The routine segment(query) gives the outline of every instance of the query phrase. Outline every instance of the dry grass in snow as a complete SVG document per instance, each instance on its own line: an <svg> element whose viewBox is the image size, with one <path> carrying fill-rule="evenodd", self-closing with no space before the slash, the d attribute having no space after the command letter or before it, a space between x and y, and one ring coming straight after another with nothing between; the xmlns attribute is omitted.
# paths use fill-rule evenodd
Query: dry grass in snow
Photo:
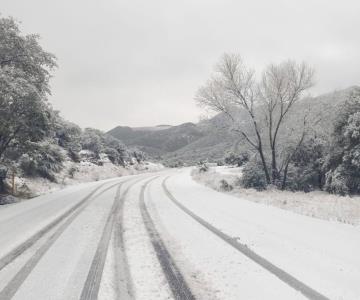
<svg viewBox="0 0 360 300"><path fill-rule="evenodd" d="M239 184L239 180L241 176L241 170L238 168L236 169L220 167L218 168L212 168L207 172L199 173L196 169L192 173L192 178L196 181L220 192L227 192L241 199L273 206L300 214L331 221L335 221L355 225L360 225L360 196L347 197L329 194L321 191L316 191L308 193L301 192L281 191L274 189L269 189L265 191L257 191L254 189L244 189ZM230 191L224 191L222 180L224 180L234 188Z"/></svg>
<svg viewBox="0 0 360 300"><path fill-rule="evenodd" d="M56 182L52 182L44 178L38 177L30 178L32 177L16 177L15 181L18 198L12 197L13 200L8 203L17 202L23 198L29 198L37 196L58 190L70 185L101 180L147 172L157 171L164 168L162 165L148 162L125 167L115 165L109 162L105 162L102 166L85 161L78 163L68 161L64 163L64 168L60 173L56 174Z"/></svg>

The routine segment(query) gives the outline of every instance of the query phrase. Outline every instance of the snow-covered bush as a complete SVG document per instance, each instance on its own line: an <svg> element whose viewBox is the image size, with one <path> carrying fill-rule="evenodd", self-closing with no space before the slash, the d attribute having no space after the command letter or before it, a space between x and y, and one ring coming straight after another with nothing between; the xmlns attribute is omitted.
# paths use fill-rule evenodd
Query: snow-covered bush
<svg viewBox="0 0 360 300"><path fill-rule="evenodd" d="M25 175L33 177L38 176L49 179L51 181L56 181L55 174L61 171L63 167L63 163L65 159L63 152L60 147L56 145L49 142L42 142L44 143L33 144L31 149L28 153L23 155L20 160L20 167Z"/></svg>
<svg viewBox="0 0 360 300"><path fill-rule="evenodd" d="M348 186L346 176L343 175L344 171L342 167L339 167L332 171L329 171L326 175L326 183L325 187L326 191L327 191L334 194L344 195L348 195L350 192L350 190Z"/></svg>
<svg viewBox="0 0 360 300"><path fill-rule="evenodd" d="M263 190L266 188L267 184L262 165L257 161L254 159L245 164L242 171L242 176L240 180L240 183L243 187L248 188L254 188L258 190Z"/></svg>
<svg viewBox="0 0 360 300"><path fill-rule="evenodd" d="M207 172L209 171L209 167L208 164L207 164L204 162L200 162L198 166L198 171L201 173Z"/></svg>
<svg viewBox="0 0 360 300"><path fill-rule="evenodd" d="M73 123L69 122L65 120L59 116L57 116L55 126L55 138L57 141L58 145L65 149L68 153L68 155L72 161L76 162L80 162L80 157L79 153L82 149L80 141L82 132L80 127Z"/></svg>
<svg viewBox="0 0 360 300"><path fill-rule="evenodd" d="M70 167L70 169L68 171L68 175L69 173L70 178L74 178L75 174L78 170L78 168L74 166Z"/></svg>
<svg viewBox="0 0 360 300"><path fill-rule="evenodd" d="M216 162L217 166L224 166L224 161L222 160L217 160Z"/></svg>
<svg viewBox="0 0 360 300"><path fill-rule="evenodd" d="M95 154L96 158L99 158L100 153L103 151L103 144L101 140L101 138L102 132L98 130L91 128L86 128L83 132L81 136L81 145L83 150L88 150Z"/></svg>
<svg viewBox="0 0 360 300"><path fill-rule="evenodd" d="M144 152L141 151L136 149L137 150L135 150L132 152L133 156L137 162L138 163L140 163L145 160L145 156L146 157Z"/></svg>
<svg viewBox="0 0 360 300"><path fill-rule="evenodd" d="M229 191L233 190L233 186L230 184L224 179L223 178L220 182L220 189L224 191Z"/></svg>
<svg viewBox="0 0 360 300"><path fill-rule="evenodd" d="M246 152L242 152L244 153L237 154L233 152L231 152L225 155L224 161L226 165L234 165L238 167L242 166L243 165L247 162L249 161L249 154Z"/></svg>
<svg viewBox="0 0 360 300"><path fill-rule="evenodd" d="M327 171L325 189L331 193L337 193L342 195L360 193L360 90L357 90L348 100L343 107L339 115L335 125L330 152L326 159L324 166Z"/></svg>
<svg viewBox="0 0 360 300"><path fill-rule="evenodd" d="M108 147L103 151L107 154L108 159L114 164L119 165L120 163L120 157L119 153L116 149Z"/></svg>
<svg viewBox="0 0 360 300"><path fill-rule="evenodd" d="M293 190L298 190L308 192L317 189L322 189L325 181L325 172L323 166L324 158L328 144L325 140L318 138L310 138L303 143L293 154L287 175L286 189Z"/></svg>

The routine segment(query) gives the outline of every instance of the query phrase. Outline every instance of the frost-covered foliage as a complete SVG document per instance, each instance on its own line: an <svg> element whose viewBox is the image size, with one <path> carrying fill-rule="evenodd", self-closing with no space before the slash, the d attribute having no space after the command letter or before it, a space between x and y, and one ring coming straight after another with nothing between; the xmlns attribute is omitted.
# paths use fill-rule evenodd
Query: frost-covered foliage
<svg viewBox="0 0 360 300"><path fill-rule="evenodd" d="M17 24L12 18L0 18L0 117L0 160L4 158L6 151L21 144L25 144L29 141L34 142L41 141L49 132L51 128L51 110L46 100L49 90L49 85L50 71L56 66L55 59L53 55L44 51L40 46L38 42L38 36L34 35L21 35Z"/></svg>
<svg viewBox="0 0 360 300"><path fill-rule="evenodd" d="M232 152L225 154L224 160L225 164L230 165L234 165L239 167L243 165L247 162L249 161L249 155L247 152L239 153L239 154Z"/></svg>
<svg viewBox="0 0 360 300"><path fill-rule="evenodd" d="M167 161L169 160L163 160L162 163L167 167L172 168L176 168L183 167L185 165L183 161L181 160L173 160Z"/></svg>
<svg viewBox="0 0 360 300"><path fill-rule="evenodd" d="M104 150L101 137L102 133L101 131L96 129L90 128L86 128L81 136L81 143L82 149L88 150L94 153L95 157L96 158L100 158L100 153Z"/></svg>
<svg viewBox="0 0 360 300"><path fill-rule="evenodd" d="M0 163L4 164L7 160L7 152L18 151L19 148L23 147L29 142L38 142L47 137L51 129L52 110L46 100L50 91L49 84L50 72L56 66L55 57L51 54L43 50L39 44L37 35L21 35L18 25L12 18L0 18L0 133Z"/></svg>
<svg viewBox="0 0 360 300"><path fill-rule="evenodd" d="M63 119L59 116L57 116L55 124L55 138L57 141L58 145L66 150L68 154L72 161L79 162L80 158L79 153L82 149L80 141L82 133L81 128L77 125L73 123L67 121Z"/></svg>
<svg viewBox="0 0 360 300"><path fill-rule="evenodd" d="M275 181L274 185L287 190L308 192L316 190L325 190L331 193L343 195L360 193L360 89L355 89L341 107L338 107L338 116L334 122L333 131L331 135L324 134L319 127L314 128L305 133L302 143L290 145L290 149L284 148L283 155L288 155L288 159L283 164L279 166L280 170L285 170L279 181ZM251 159L244 167L241 182L242 186L247 188L252 187L258 189L264 189L267 184L261 171L261 166L258 160Z"/></svg>
<svg viewBox="0 0 360 300"><path fill-rule="evenodd" d="M328 142L320 138L309 138L295 151L292 157L287 175L286 188L292 190L301 190L307 192L314 190L323 188L325 179L325 173L323 165L324 161L324 156L326 155L328 147Z"/></svg>
<svg viewBox="0 0 360 300"><path fill-rule="evenodd" d="M325 187L327 191L344 195L347 194L360 193L360 90L357 91L353 93L342 109L341 112L336 121L332 138L330 152L326 158L325 167L327 171L326 176L326 183Z"/></svg>
<svg viewBox="0 0 360 300"><path fill-rule="evenodd" d="M263 190L265 189L267 184L266 180L261 163L257 160L256 159L252 159L244 165L242 172L242 176L240 182L241 185L246 188L254 188L258 190Z"/></svg>
<svg viewBox="0 0 360 300"><path fill-rule="evenodd" d="M207 163L205 162L199 162L199 163L197 168L200 173L208 172L209 171L209 167Z"/></svg>
<svg viewBox="0 0 360 300"><path fill-rule="evenodd" d="M220 182L220 189L224 191L229 191L233 190L233 186L230 184L224 179L223 178Z"/></svg>
<svg viewBox="0 0 360 300"><path fill-rule="evenodd" d="M136 150L132 151L132 154L137 163L141 163L139 162L144 161L146 156L145 153L139 150Z"/></svg>
<svg viewBox="0 0 360 300"><path fill-rule="evenodd" d="M110 135L102 132L99 130L91 128L86 128L81 135L80 140L81 148L84 150L89 150L93 155L92 159L95 162L99 161L101 154L106 154L108 158L113 164L125 166L128 163L133 164L133 158L138 164L146 159L144 153L138 150L131 150L126 147L122 142Z"/></svg>
<svg viewBox="0 0 360 300"><path fill-rule="evenodd" d="M55 174L62 170L65 159L62 148L48 141L40 143L35 143L31 145L31 150L29 151L20 158L20 167L25 175L33 177L39 176L50 180L51 181L56 181Z"/></svg>

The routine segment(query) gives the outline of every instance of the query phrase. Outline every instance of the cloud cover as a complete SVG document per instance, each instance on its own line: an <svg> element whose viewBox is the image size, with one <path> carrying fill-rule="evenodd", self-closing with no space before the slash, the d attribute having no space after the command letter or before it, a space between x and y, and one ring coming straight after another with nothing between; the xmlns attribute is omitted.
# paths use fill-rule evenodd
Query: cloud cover
<svg viewBox="0 0 360 300"><path fill-rule="evenodd" d="M162 124L176 124L188 121L197 121L201 111L192 100L197 89L209 76L213 66L224 52L239 52L246 63L260 72L267 64L285 59L305 60L315 67L317 84L312 92L316 94L343 88L360 83L360 38L357 31L360 26L360 2L355 0L332 1L320 0L276 0L272 1L248 0L239 1L225 0L155 0L151 1L141 0L113 0L97 1L93 0L59 1L34 0L30 1L2 0L1 10L2 16L12 16L21 21L21 29L28 33L38 33L42 36L41 43L45 49L57 55L59 66L52 81L53 93L51 100L55 108L60 110L66 118L84 127L89 126L107 130L117 125L140 126Z"/></svg>

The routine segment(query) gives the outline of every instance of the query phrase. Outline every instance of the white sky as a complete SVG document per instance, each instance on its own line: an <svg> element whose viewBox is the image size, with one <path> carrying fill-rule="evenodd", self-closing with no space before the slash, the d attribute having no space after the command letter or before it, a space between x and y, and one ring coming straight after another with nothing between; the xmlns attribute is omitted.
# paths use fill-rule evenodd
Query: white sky
<svg viewBox="0 0 360 300"><path fill-rule="evenodd" d="M25 33L40 33L43 47L57 56L59 66L52 80L53 94L51 98L54 107L60 110L65 118L83 127L92 126L106 131L117 125L140 126L163 124L177 124L189 121L197 121L202 111L195 104L193 98L197 88L207 80L214 65L224 52L233 52L241 54L245 62L260 72L267 64L289 58L306 61L315 67L317 84L313 91L313 95L360 84L360 1L356 0L271 0L216 0L127 0L71 0L52 1L46 0L1 0L1 16L12 16L22 22L21 28Z"/></svg>

